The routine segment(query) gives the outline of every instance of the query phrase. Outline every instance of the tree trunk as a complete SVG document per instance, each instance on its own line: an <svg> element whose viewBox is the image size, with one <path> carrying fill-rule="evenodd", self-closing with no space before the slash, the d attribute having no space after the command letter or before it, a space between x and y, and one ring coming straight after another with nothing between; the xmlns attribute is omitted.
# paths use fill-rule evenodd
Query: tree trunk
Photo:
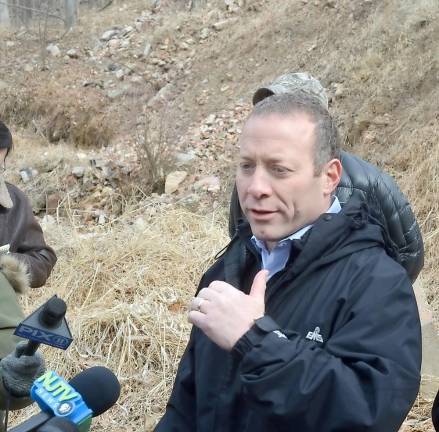
<svg viewBox="0 0 439 432"><path fill-rule="evenodd" d="M10 21L9 12L8 6L5 4L0 4L0 24L7 25L9 25Z"/></svg>
<svg viewBox="0 0 439 432"><path fill-rule="evenodd" d="M76 21L77 15L77 0L64 0L65 16L65 24L67 29L68 29L72 28Z"/></svg>

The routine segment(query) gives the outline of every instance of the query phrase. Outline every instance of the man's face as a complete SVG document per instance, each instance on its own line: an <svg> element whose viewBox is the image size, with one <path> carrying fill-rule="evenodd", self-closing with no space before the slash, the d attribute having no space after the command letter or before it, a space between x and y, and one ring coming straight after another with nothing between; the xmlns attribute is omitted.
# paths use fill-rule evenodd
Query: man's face
<svg viewBox="0 0 439 432"><path fill-rule="evenodd" d="M336 158L326 164L319 175L315 175L314 155L315 125L306 113L297 113L289 115L271 114L250 117L244 127L240 142L240 155L236 178L237 190L241 207L250 224L253 234L260 240L264 240L270 249L280 240L314 221L329 208L331 195L338 183L341 173L341 164Z"/></svg>

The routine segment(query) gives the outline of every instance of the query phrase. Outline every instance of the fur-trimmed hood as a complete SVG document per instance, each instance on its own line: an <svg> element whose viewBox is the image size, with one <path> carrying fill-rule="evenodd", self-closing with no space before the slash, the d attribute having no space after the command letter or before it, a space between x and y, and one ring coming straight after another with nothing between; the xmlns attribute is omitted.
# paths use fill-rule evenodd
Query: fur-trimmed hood
<svg viewBox="0 0 439 432"><path fill-rule="evenodd" d="M8 280L11 285L14 289L16 293L23 294L27 291L30 286L30 275L26 264L15 257L9 254L2 254L0 257L0 270Z"/></svg>
<svg viewBox="0 0 439 432"><path fill-rule="evenodd" d="M2 174L0 172L0 206L10 209L13 205L13 203L10 195L4 178Z"/></svg>
<svg viewBox="0 0 439 432"><path fill-rule="evenodd" d="M1 202L2 197L7 199L6 195L1 193L1 184L0 187L0 247L5 246L9 244L9 254L26 265L26 273L30 273L30 287L39 287L44 285L56 261L56 256L53 250L45 242L42 230L38 222L33 213L32 207L29 201L25 195L19 188L12 184L6 182L6 191L9 197L12 201L12 207L8 208L4 206L5 202ZM17 286L22 287L21 282Z"/></svg>

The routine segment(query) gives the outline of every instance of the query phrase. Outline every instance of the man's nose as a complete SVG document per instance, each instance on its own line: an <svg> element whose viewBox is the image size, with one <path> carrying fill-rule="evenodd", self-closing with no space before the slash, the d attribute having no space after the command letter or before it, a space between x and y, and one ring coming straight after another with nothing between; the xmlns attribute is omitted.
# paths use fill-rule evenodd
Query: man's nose
<svg viewBox="0 0 439 432"><path fill-rule="evenodd" d="M254 197L259 199L266 196L269 196L272 192L270 180L266 172L261 167L257 167L251 177L248 189L248 193Z"/></svg>

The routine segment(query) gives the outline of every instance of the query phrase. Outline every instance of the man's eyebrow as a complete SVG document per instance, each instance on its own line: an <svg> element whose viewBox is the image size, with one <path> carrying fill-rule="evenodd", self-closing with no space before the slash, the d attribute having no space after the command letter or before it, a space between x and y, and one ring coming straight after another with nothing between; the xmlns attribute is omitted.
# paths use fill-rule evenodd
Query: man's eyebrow
<svg viewBox="0 0 439 432"><path fill-rule="evenodd" d="M284 158L280 157L273 156L271 157L263 158L270 163L286 163ZM253 160L254 159L252 156L248 155L240 155L239 158L240 160L249 161Z"/></svg>

